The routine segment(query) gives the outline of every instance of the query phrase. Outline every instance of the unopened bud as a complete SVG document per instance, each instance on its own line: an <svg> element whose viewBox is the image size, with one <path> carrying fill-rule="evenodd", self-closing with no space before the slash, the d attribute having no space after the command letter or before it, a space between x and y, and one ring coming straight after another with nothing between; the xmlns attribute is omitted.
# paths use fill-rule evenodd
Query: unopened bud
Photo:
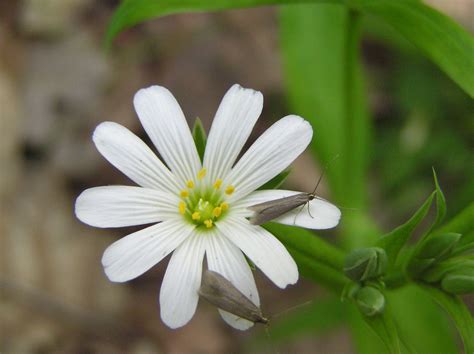
<svg viewBox="0 0 474 354"><path fill-rule="evenodd" d="M354 299L360 310L365 316L371 317L379 314L383 312L385 305L385 298L382 292L378 289L370 286L365 286L367 287L360 288L354 296Z"/></svg>
<svg viewBox="0 0 474 354"><path fill-rule="evenodd" d="M425 242L416 253L411 260L408 266L408 270L411 275L416 278L420 276L429 268L438 262L450 255L458 243L462 235L457 233L446 233L427 239Z"/></svg>
<svg viewBox="0 0 474 354"><path fill-rule="evenodd" d="M345 260L344 271L347 276L353 280L358 282L373 279L377 279L385 273L387 265L387 256L384 249L377 247L370 248L363 248L354 250L348 254Z"/></svg>
<svg viewBox="0 0 474 354"><path fill-rule="evenodd" d="M451 272L444 276L441 282L441 286L444 291L454 294L466 294L474 292L474 269L468 269L470 268Z"/></svg>
<svg viewBox="0 0 474 354"><path fill-rule="evenodd" d="M420 258L431 258L440 259L450 254L456 246L460 239L462 235L458 233L447 233L437 236L433 237L427 240L420 250L419 255Z"/></svg>

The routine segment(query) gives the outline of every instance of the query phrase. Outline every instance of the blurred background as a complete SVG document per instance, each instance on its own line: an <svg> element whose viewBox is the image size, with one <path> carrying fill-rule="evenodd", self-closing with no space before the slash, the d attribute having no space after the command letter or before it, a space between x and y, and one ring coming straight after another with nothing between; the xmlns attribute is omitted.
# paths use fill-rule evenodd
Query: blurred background
<svg viewBox="0 0 474 354"><path fill-rule="evenodd" d="M303 279L295 286L282 292L257 271L256 276L264 311L270 317L286 310L287 329L297 322L302 329L294 333L281 329L277 315L268 337L260 326L246 332L235 331L222 321L216 310L202 301L192 321L180 330L170 330L160 321L157 297L167 261L163 262L140 278L124 284L113 284L104 276L100 261L103 250L115 240L129 233L132 229L99 230L82 224L74 217L73 207L76 196L90 186L131 183L104 160L92 145L91 133L98 123L109 119L124 125L149 142L133 110L132 97L139 88L159 84L171 89L191 124L199 116L207 130L225 90L235 82L262 91L265 98L264 112L250 139L257 137L274 121L292 112L287 104L279 51L277 9L272 7L205 14L189 14L166 17L133 28L120 35L109 53L103 49L104 31L118 0L9 0L0 3L0 353L221 353L236 352L349 353L353 351L348 331L336 325L315 335L310 324L293 307L313 299L326 300L326 291ZM368 17L364 23L363 55L368 84L370 106L376 129L370 178L371 206L379 224L386 229L403 221L433 189L431 167L435 166L449 205L448 212L453 215L474 199L474 166L472 158L474 143L474 102L434 66L388 29ZM430 0L431 4L454 18L472 32L474 28L474 2L470 0ZM321 170L307 154L295 163L287 185L302 190L311 190ZM330 240L331 232L319 233ZM323 185L319 192L329 196Z"/></svg>

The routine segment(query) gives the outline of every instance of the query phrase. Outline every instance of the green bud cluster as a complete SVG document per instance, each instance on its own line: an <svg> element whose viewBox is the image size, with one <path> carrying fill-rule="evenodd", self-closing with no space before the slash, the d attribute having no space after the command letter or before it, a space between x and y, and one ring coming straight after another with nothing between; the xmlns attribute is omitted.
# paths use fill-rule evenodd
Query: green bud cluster
<svg viewBox="0 0 474 354"><path fill-rule="evenodd" d="M474 259L470 256L462 254L471 251L473 247L472 243L463 244L462 235L457 233L446 233L427 238L415 250L407 266L407 273L413 278L419 279L425 282L436 285L445 291L452 294L465 294L474 292Z"/></svg>
<svg viewBox="0 0 474 354"><path fill-rule="evenodd" d="M343 298L348 299L354 302L364 316L371 317L378 315L382 313L385 307L385 297L379 284L371 284L363 285L356 283L350 283L343 292Z"/></svg>
<svg viewBox="0 0 474 354"><path fill-rule="evenodd" d="M381 278L385 273L387 266L387 256L384 249L377 247L372 247L370 248L362 248L351 251L346 257L344 267L344 274L351 279L357 282L363 282L369 280L376 280Z"/></svg>
<svg viewBox="0 0 474 354"><path fill-rule="evenodd" d="M411 277L416 278L422 278L425 272L436 264L445 259L449 258L456 247L461 237L461 234L455 233L445 233L437 236L426 238L416 250L407 266L407 270Z"/></svg>
<svg viewBox="0 0 474 354"><path fill-rule="evenodd" d="M352 250L346 257L344 267L344 272L346 276L354 281L347 286L343 293L343 298L347 298L355 303L363 315L370 317L375 316L382 313L385 307L385 298L382 291L384 287L383 278L387 269L388 262L386 253L384 249L377 247L371 247L369 248L363 248Z"/></svg>
<svg viewBox="0 0 474 354"><path fill-rule="evenodd" d="M424 275L423 280L430 283L439 283L442 289L447 292L454 294L466 294L474 291L474 260L466 257L456 257L439 263L431 269Z"/></svg>

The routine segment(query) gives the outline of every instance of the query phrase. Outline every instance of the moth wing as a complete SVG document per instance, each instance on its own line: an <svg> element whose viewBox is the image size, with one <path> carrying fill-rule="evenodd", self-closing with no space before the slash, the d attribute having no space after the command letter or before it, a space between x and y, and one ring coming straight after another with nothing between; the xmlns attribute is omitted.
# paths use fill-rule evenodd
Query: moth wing
<svg viewBox="0 0 474 354"><path fill-rule="evenodd" d="M339 208L324 199L317 197L313 198L307 206L309 210L309 212L305 206L304 210L297 209L289 212L275 219L276 222L288 225L295 225L310 229L329 229L338 225L341 217L341 212Z"/></svg>
<svg viewBox="0 0 474 354"><path fill-rule="evenodd" d="M227 279L217 272L206 270L203 275L202 283L199 291L199 295L216 307L237 316L253 322L257 322L266 323L267 320L262 316L261 311L254 303L243 294Z"/></svg>
<svg viewBox="0 0 474 354"><path fill-rule="evenodd" d="M249 219L250 223L256 225L260 225L267 222L277 218L302 205L308 202L309 198L307 193L300 193L295 195L265 202L248 207L248 209L252 210L256 213Z"/></svg>

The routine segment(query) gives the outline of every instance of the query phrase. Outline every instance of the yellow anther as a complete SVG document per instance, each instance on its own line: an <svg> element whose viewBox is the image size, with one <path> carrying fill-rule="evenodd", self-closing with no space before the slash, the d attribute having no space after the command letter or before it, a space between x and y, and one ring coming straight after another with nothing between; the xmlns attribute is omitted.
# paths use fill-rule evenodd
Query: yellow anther
<svg viewBox="0 0 474 354"><path fill-rule="evenodd" d="M200 220L201 216L199 212L194 212L192 215L192 219L197 221Z"/></svg>
<svg viewBox="0 0 474 354"><path fill-rule="evenodd" d="M213 225L213 224L212 220L208 219L204 221L204 223L207 228L211 228Z"/></svg>
<svg viewBox="0 0 474 354"><path fill-rule="evenodd" d="M219 189L221 186L223 182L222 179L217 179L214 184L213 186L215 189Z"/></svg>
<svg viewBox="0 0 474 354"><path fill-rule="evenodd" d="M227 202L224 202L220 204L220 208L224 211L228 209L229 206Z"/></svg>
<svg viewBox="0 0 474 354"><path fill-rule="evenodd" d="M225 192L227 195L231 195L234 192L235 188L234 186L230 185L226 188Z"/></svg>
<svg viewBox="0 0 474 354"><path fill-rule="evenodd" d="M197 176L198 180L202 180L205 176L207 172L206 168L202 168L198 173Z"/></svg>
<svg viewBox="0 0 474 354"><path fill-rule="evenodd" d="M187 198L189 196L189 192L186 190L181 190L180 195L182 198Z"/></svg>
<svg viewBox="0 0 474 354"><path fill-rule="evenodd" d="M180 201L179 204L179 212L180 214L184 214L186 210L186 203L184 201Z"/></svg>
<svg viewBox="0 0 474 354"><path fill-rule="evenodd" d="M222 208L220 207L215 207L213 210L213 215L214 217L218 217L220 216L222 212Z"/></svg>
<svg viewBox="0 0 474 354"><path fill-rule="evenodd" d="M188 180L186 183L186 186L189 188L194 188L194 182L192 180Z"/></svg>

